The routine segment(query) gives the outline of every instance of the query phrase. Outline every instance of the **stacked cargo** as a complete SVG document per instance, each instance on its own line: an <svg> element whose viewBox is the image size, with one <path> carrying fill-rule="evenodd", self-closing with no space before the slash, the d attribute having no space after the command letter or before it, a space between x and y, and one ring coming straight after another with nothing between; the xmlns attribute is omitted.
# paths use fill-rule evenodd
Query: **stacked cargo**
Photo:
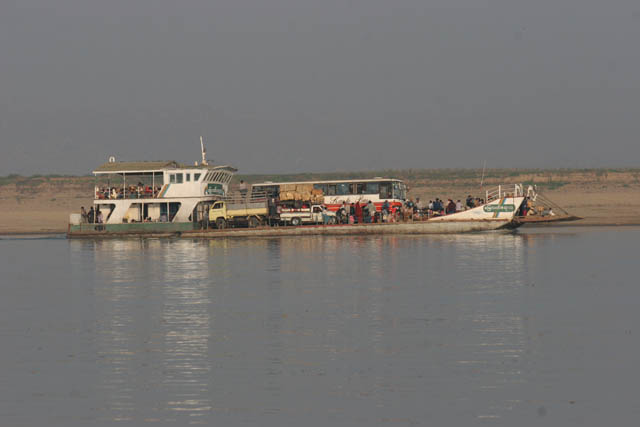
<svg viewBox="0 0 640 427"><path fill-rule="evenodd" d="M320 204L324 203L324 198L322 190L313 188L313 184L282 184L280 187L280 201L291 201L295 200L300 201L310 202L314 204Z"/></svg>

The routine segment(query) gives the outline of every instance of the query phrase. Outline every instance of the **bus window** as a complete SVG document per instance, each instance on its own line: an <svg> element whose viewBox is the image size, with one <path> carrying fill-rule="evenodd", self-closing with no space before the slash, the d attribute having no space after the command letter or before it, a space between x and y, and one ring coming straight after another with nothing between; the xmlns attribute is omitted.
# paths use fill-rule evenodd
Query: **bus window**
<svg viewBox="0 0 640 427"><path fill-rule="evenodd" d="M327 184L314 184L314 189L318 189L323 191L323 194L327 194Z"/></svg>
<svg viewBox="0 0 640 427"><path fill-rule="evenodd" d="M406 196L406 187L402 184L398 182L394 182L393 185L393 197L394 199L405 200Z"/></svg>
<svg viewBox="0 0 640 427"><path fill-rule="evenodd" d="M175 183L176 181L176 175L174 174L170 174L169 177L170 178L169 181L171 183Z"/></svg>
<svg viewBox="0 0 640 427"><path fill-rule="evenodd" d="M177 173L176 176L176 183L183 183L183 174L181 173Z"/></svg>
<svg viewBox="0 0 640 427"><path fill-rule="evenodd" d="M252 189L252 194L256 195L257 196L261 194L262 193L269 197L279 197L280 192L279 191L279 187L277 186L253 186Z"/></svg>
<svg viewBox="0 0 640 427"><path fill-rule="evenodd" d="M376 182L370 182L366 184L366 194L378 194L379 192L379 184Z"/></svg>
<svg viewBox="0 0 640 427"><path fill-rule="evenodd" d="M355 185L356 189L355 194L365 194L365 184L363 183L358 183L356 184Z"/></svg>
<svg viewBox="0 0 640 427"><path fill-rule="evenodd" d="M325 194L330 195L336 195L336 185L334 184L329 184L327 190L329 191Z"/></svg>
<svg viewBox="0 0 640 427"><path fill-rule="evenodd" d="M338 183L337 186L336 191L337 195L346 195L350 194L350 185L347 183Z"/></svg>
<svg viewBox="0 0 640 427"><path fill-rule="evenodd" d="M387 182L384 182L379 184L379 195L380 199L388 199L392 198L391 183Z"/></svg>

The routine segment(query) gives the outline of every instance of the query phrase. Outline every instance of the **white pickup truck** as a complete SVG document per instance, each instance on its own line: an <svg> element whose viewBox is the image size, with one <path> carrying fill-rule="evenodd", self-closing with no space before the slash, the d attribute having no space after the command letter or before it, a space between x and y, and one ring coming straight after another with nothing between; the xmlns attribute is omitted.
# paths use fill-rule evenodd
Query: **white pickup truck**
<svg viewBox="0 0 640 427"><path fill-rule="evenodd" d="M282 207L279 215L280 221L286 225L291 224L289 225L297 226L303 224L323 224L322 207L319 205L313 205L309 208L301 208L299 209ZM325 214L329 216L329 224L336 224L337 221L335 212L326 210Z"/></svg>

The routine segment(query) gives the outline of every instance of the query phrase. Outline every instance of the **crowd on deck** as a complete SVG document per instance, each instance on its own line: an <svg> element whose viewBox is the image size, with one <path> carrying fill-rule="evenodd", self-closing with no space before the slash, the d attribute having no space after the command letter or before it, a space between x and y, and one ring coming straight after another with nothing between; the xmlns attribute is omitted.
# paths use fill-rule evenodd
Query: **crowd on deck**
<svg viewBox="0 0 640 427"><path fill-rule="evenodd" d="M116 187L115 186L97 187L95 189L95 199L125 199L148 198L155 198L161 190L161 187L154 187L140 183L136 186Z"/></svg>
<svg viewBox="0 0 640 427"><path fill-rule="evenodd" d="M402 206L396 203L391 204L386 199L379 210L370 200L361 202L351 203L343 202L336 212L337 222L341 224L374 223L390 223L408 221L424 220L433 217L451 214L474 208L485 204L484 199L478 198L474 198L469 194L464 204L459 200L448 199L446 202L438 198L431 200L426 205L417 197L415 201L411 198L406 200ZM326 219L324 214L322 219Z"/></svg>

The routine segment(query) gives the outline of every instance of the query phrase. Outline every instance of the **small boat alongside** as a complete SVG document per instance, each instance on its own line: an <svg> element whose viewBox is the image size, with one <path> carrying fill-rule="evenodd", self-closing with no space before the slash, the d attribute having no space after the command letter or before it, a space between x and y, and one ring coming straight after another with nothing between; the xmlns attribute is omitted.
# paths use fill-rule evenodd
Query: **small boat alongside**
<svg viewBox="0 0 640 427"><path fill-rule="evenodd" d="M565 209L542 194L533 186L529 186L527 190L525 200L520 210L514 218L514 222L520 225L530 224L531 225L544 225L562 222L567 222L578 221L584 219L570 213Z"/></svg>

